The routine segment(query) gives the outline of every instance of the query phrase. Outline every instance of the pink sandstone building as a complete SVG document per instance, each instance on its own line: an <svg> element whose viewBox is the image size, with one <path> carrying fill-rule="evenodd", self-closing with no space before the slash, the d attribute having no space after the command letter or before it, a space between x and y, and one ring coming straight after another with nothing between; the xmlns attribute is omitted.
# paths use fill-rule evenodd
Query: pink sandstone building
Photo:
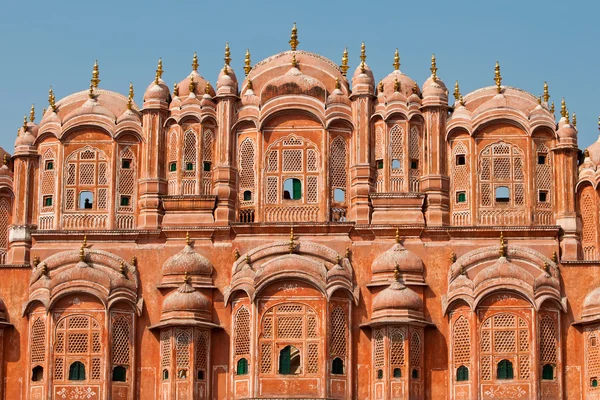
<svg viewBox="0 0 600 400"><path fill-rule="evenodd" d="M347 51L339 65L319 55L299 49L295 26L288 50L252 65L247 51L243 80L231 69L229 47L214 87L200 75L196 56L190 74L171 89L162 79L162 61L144 94L141 108L133 100L133 86L127 96L101 89L97 63L88 89L56 101L51 89L48 108L36 124L33 111L20 128L12 156L5 152L0 169L0 390L2 399L160 399L165 400L220 399L600 399L600 251L599 220L600 142L579 151L575 116L571 121L563 99L558 123L546 85L540 97L503 84L498 63L493 84L463 96L456 82L453 102L432 58L431 75L421 86L402 72L397 51L390 74L378 81L367 64L364 43L357 68L349 74Z"/></svg>

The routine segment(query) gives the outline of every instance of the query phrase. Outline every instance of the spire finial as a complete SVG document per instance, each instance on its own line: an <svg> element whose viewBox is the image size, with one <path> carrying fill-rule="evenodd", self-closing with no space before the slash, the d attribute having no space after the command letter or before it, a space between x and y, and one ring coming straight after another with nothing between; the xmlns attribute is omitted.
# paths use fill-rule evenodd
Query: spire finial
<svg viewBox="0 0 600 400"><path fill-rule="evenodd" d="M48 101L51 109L54 111L56 110L55 97L52 86L50 86L48 98Z"/></svg>
<svg viewBox="0 0 600 400"><path fill-rule="evenodd" d="M568 116L566 108L566 103L564 98L563 96L561 103L561 111L560 113L562 118L567 118Z"/></svg>
<svg viewBox="0 0 600 400"><path fill-rule="evenodd" d="M395 53L393 66L394 68L394 70L399 70L400 66L400 60L398 48L396 48Z"/></svg>
<svg viewBox="0 0 600 400"><path fill-rule="evenodd" d="M94 87L92 82L90 82L90 84L88 92L88 97L91 99L95 98L94 97Z"/></svg>
<svg viewBox="0 0 600 400"><path fill-rule="evenodd" d="M84 261L85 260L85 256L84 245L82 244L80 248L79 255L80 261Z"/></svg>
<svg viewBox="0 0 600 400"><path fill-rule="evenodd" d="M432 54L431 61L431 67L430 69L432 73L432 77L434 81L437 79L437 72L438 68L437 67L435 54Z"/></svg>
<svg viewBox="0 0 600 400"><path fill-rule="evenodd" d="M230 52L230 48L228 42L226 42L225 51L225 55L224 59L226 67L227 66L229 66L231 61Z"/></svg>
<svg viewBox="0 0 600 400"><path fill-rule="evenodd" d="M538 104L541 105L542 103L542 96L540 95L537 99Z"/></svg>
<svg viewBox="0 0 600 400"><path fill-rule="evenodd" d="M186 231L186 245L188 245L189 246L191 241L190 240L189 231Z"/></svg>
<svg viewBox="0 0 600 400"><path fill-rule="evenodd" d="M566 110L566 121L569 125L571 123L570 120L568 107Z"/></svg>
<svg viewBox="0 0 600 400"><path fill-rule="evenodd" d="M210 95L211 87L211 85L209 81L207 81L207 82L204 89L204 93Z"/></svg>
<svg viewBox="0 0 600 400"><path fill-rule="evenodd" d="M545 80L544 85L543 99L545 103L548 103L550 97L549 93L548 86L547 82Z"/></svg>
<svg viewBox="0 0 600 400"><path fill-rule="evenodd" d="M173 89L173 93L174 97L178 97L179 95L179 89L177 81L176 83L175 81Z"/></svg>
<svg viewBox="0 0 600 400"><path fill-rule="evenodd" d="M189 284L190 279L189 275L187 271L184 272L184 276L183 278L184 284Z"/></svg>
<svg viewBox="0 0 600 400"><path fill-rule="evenodd" d="M460 94L459 99L459 104L462 106L466 105L465 104L462 94L461 96Z"/></svg>
<svg viewBox="0 0 600 400"><path fill-rule="evenodd" d="M504 239L503 232L501 232L500 239L499 256L501 257L505 257L506 255L506 248Z"/></svg>
<svg viewBox="0 0 600 400"><path fill-rule="evenodd" d="M251 62L250 52L249 49L247 49L245 57L245 63L244 67L245 75L248 76L248 75L252 69Z"/></svg>
<svg viewBox="0 0 600 400"><path fill-rule="evenodd" d="M361 45L361 56L360 54L361 63L360 65L361 73L364 73L366 68L365 69L366 53L366 47L364 41L363 41Z"/></svg>
<svg viewBox="0 0 600 400"><path fill-rule="evenodd" d="M292 60L291 64L293 68L297 68L298 64L297 60L296 59L295 53L293 54L292 55Z"/></svg>
<svg viewBox="0 0 600 400"><path fill-rule="evenodd" d="M552 258L551 258L554 263L557 263L558 261L558 257L556 251L553 251L552 256Z"/></svg>
<svg viewBox="0 0 600 400"><path fill-rule="evenodd" d="M379 93L383 93L384 91L384 85L382 80L380 80L378 84L378 89Z"/></svg>
<svg viewBox="0 0 600 400"><path fill-rule="evenodd" d="M342 62L340 68L341 71L343 76L346 76L349 68L348 63L348 54L347 47L345 47L342 58Z"/></svg>
<svg viewBox="0 0 600 400"><path fill-rule="evenodd" d="M454 97L457 103L458 102L459 102L461 94L460 92L459 85L458 79L455 84L454 91Z"/></svg>
<svg viewBox="0 0 600 400"><path fill-rule="evenodd" d="M195 89L196 85L194 81L194 77L192 76L190 76L190 80L188 88L190 93L191 94L195 92Z"/></svg>
<svg viewBox="0 0 600 400"><path fill-rule="evenodd" d="M335 89L340 89L341 87L340 83L339 78L336 77L335 85Z"/></svg>
<svg viewBox="0 0 600 400"><path fill-rule="evenodd" d="M25 114L23 121L23 131L26 132L28 128L27 124L28 124L27 120L27 116Z"/></svg>
<svg viewBox="0 0 600 400"><path fill-rule="evenodd" d="M4 154L3 157L3 165L6 165L7 167L8 163L8 159L7 154Z"/></svg>
<svg viewBox="0 0 600 400"><path fill-rule="evenodd" d="M400 282L401 276L401 272L399 264L396 262L394 270L394 279L396 282Z"/></svg>
<svg viewBox="0 0 600 400"><path fill-rule="evenodd" d="M294 241L294 237L293 224L290 229L289 249L289 253L292 254L294 251L295 245Z"/></svg>
<svg viewBox="0 0 600 400"><path fill-rule="evenodd" d="M553 115L555 112L555 106L554 102L551 103L550 111Z"/></svg>
<svg viewBox="0 0 600 400"><path fill-rule="evenodd" d="M192 64L192 67L193 71L197 72L199 64L198 61L197 53L195 52L194 52Z"/></svg>
<svg viewBox="0 0 600 400"><path fill-rule="evenodd" d="M83 247L87 247L87 235L84 234L82 245Z"/></svg>
<svg viewBox="0 0 600 400"><path fill-rule="evenodd" d="M93 69L92 79L91 81L93 85L94 88L97 88L100 82L101 82L99 78L99 69L97 60L96 59Z"/></svg>
<svg viewBox="0 0 600 400"><path fill-rule="evenodd" d="M33 103L30 110L29 121L33 123L35 120L35 106Z"/></svg>
<svg viewBox="0 0 600 400"><path fill-rule="evenodd" d="M501 93L501 82L502 80L500 70L500 66L498 61L497 60L495 67L495 76L494 80L496 84L496 90L498 94Z"/></svg>
<svg viewBox="0 0 600 400"><path fill-rule="evenodd" d="M297 32L296 22L294 22L292 29L289 43L292 51L296 51L297 47L299 44Z"/></svg>
<svg viewBox="0 0 600 400"><path fill-rule="evenodd" d="M395 236L395 240L396 244L399 244L400 242L399 228L397 226Z"/></svg>
<svg viewBox="0 0 600 400"><path fill-rule="evenodd" d="M573 113L572 116L572 123L575 128L576 128L577 124L577 120L576 113Z"/></svg>
<svg viewBox="0 0 600 400"><path fill-rule="evenodd" d="M163 71L162 58L159 58L156 73L155 80L155 84L158 84L160 79L162 78Z"/></svg>
<svg viewBox="0 0 600 400"><path fill-rule="evenodd" d="M247 84L247 88L248 90L252 90L253 88L252 80L250 79L248 79Z"/></svg>
<svg viewBox="0 0 600 400"><path fill-rule="evenodd" d="M394 83L394 92L399 92L401 87L400 83L397 78L395 78Z"/></svg>
<svg viewBox="0 0 600 400"><path fill-rule="evenodd" d="M129 92L127 106L128 109L131 110L133 105L134 91L133 85L131 81L129 87Z"/></svg>

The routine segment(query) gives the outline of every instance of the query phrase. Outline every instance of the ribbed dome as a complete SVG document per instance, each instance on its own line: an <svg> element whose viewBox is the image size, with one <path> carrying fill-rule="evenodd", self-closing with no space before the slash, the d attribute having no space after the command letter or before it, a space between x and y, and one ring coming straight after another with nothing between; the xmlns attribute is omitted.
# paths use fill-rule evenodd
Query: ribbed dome
<svg viewBox="0 0 600 400"><path fill-rule="evenodd" d="M418 86L415 81L399 70L395 70L382 80L385 95L387 99L395 92L396 80L400 86L399 91L407 98L413 94L413 90L416 86L417 95L421 94Z"/></svg>
<svg viewBox="0 0 600 400"><path fill-rule="evenodd" d="M205 313L210 312L210 302L208 298L185 282L180 288L167 295L163 302L163 313L174 312L178 311L183 312L193 312Z"/></svg>
<svg viewBox="0 0 600 400"><path fill-rule="evenodd" d="M264 103L272 98L285 95L303 95L313 97L325 103L326 97L326 89L319 80L308 75L304 75L298 67L292 66L287 73L271 80L263 88L261 95L261 101Z"/></svg>
<svg viewBox="0 0 600 400"><path fill-rule="evenodd" d="M170 92L169 88L163 80L159 78L156 84L156 80L152 81L145 91L144 96L144 102L151 100L158 100L162 102L170 102Z"/></svg>
<svg viewBox="0 0 600 400"><path fill-rule="evenodd" d="M342 92L340 88L335 88L333 92L328 96L327 100L327 104L341 104L350 105L351 103L349 98Z"/></svg>
<svg viewBox="0 0 600 400"><path fill-rule="evenodd" d="M559 128L557 132L558 137L561 139L576 139L577 137L577 131L570 123L566 123L566 121L563 117L559 123Z"/></svg>
<svg viewBox="0 0 600 400"><path fill-rule="evenodd" d="M375 81L373 73L366 63L364 66L364 73L360 64L356 69L352 78L352 88L354 93L372 93L373 91Z"/></svg>
<svg viewBox="0 0 600 400"><path fill-rule="evenodd" d="M188 273L190 275L211 275L213 270L213 265L207 258L199 254L188 244L181 251L167 260L163 265L162 270L163 275L172 275Z"/></svg>
<svg viewBox="0 0 600 400"><path fill-rule="evenodd" d="M20 146L30 146L34 143L36 138L29 128L26 132L21 128L19 135L15 141L15 147Z"/></svg>
<svg viewBox="0 0 600 400"><path fill-rule="evenodd" d="M190 75L178 83L179 91L179 97L183 98L189 96L190 92L190 84L193 77L194 89L194 93L199 97L203 95L205 91L205 87L207 86L207 81L195 70L191 71ZM210 91L210 95L213 96L215 95L215 91L211 86Z"/></svg>
<svg viewBox="0 0 600 400"><path fill-rule="evenodd" d="M97 100L96 96L93 98L88 98L88 100L79 107L73 110L64 117L63 124L74 118L86 115L103 116L113 121L117 120L116 119L116 115L109 109L105 107Z"/></svg>
<svg viewBox="0 0 600 400"><path fill-rule="evenodd" d="M445 84L441 79L436 77L430 76L425 82L422 87L423 93L423 98L432 97L437 97L443 100L444 98L447 102L448 91Z"/></svg>
<svg viewBox="0 0 600 400"><path fill-rule="evenodd" d="M533 283L533 277L523 269L513 264L505 257L501 257L491 266L486 268L477 274L473 280L475 287L479 285L484 281L490 279L514 279Z"/></svg>
<svg viewBox="0 0 600 400"><path fill-rule="evenodd" d="M379 311L404 310L423 311L423 302L417 293L397 281L392 283L389 287L385 289L376 295L373 300L372 307L374 312Z"/></svg>
<svg viewBox="0 0 600 400"><path fill-rule="evenodd" d="M396 243L392 248L378 256L372 263L372 270L373 274L384 272L394 272L396 265L398 265L401 272L410 272L423 273L423 262L418 256L404 248L400 243Z"/></svg>
<svg viewBox="0 0 600 400"><path fill-rule="evenodd" d="M238 82L235 73L232 68L227 64L220 72L218 77L217 84L217 94L222 95L230 94L231 95L237 95L237 88Z"/></svg>

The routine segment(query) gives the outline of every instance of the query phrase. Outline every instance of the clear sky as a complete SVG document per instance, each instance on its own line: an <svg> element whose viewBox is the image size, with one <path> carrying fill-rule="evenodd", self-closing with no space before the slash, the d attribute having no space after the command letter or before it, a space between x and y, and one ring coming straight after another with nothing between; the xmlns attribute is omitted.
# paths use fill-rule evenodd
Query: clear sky
<svg viewBox="0 0 600 400"><path fill-rule="evenodd" d="M493 84L495 61L500 61L503 84L521 88L539 96L546 80L559 117L560 97L565 97L569 111L577 113L580 149L598 139L597 123L600 112L600 81L597 73L600 63L600 1L521 1L335 1L331 0L309 1L206 1L173 0L169 1L87 0L30 1L3 0L0 13L0 146L12 152L17 129L34 102L38 110L37 121L41 118L41 109L47 106L48 87L52 84L57 99L88 88L94 59L99 59L101 88L127 93L130 80L135 85L137 105L141 105L143 91L153 79L158 57L163 57L165 73L163 77L170 85L190 74L193 51L198 51L201 75L214 83L222 66L225 41L230 41L232 65L239 78L243 77L243 61L246 48L250 48L253 64L272 54L289 49L288 41L292 22L297 21L301 49L318 53L339 63L344 46L348 46L351 71L358 65L361 40L367 45L367 62L378 80L391 72L395 47L399 49L403 71L421 84L429 75L431 53L436 54L440 76L452 93L455 80L459 80L462 94Z"/></svg>

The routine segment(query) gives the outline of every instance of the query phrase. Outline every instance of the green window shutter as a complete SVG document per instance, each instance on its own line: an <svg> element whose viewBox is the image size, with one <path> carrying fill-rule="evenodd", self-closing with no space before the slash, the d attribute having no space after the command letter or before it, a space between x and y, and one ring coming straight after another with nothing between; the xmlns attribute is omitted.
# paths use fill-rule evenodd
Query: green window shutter
<svg viewBox="0 0 600 400"><path fill-rule="evenodd" d="M290 355L291 351L290 346L286 346L285 348L281 350L280 355L280 360L279 373L282 374L290 374Z"/></svg>
<svg viewBox="0 0 600 400"><path fill-rule="evenodd" d="M292 184L293 182L293 200L297 200L301 199L302 195L302 184L300 180L298 179L293 179Z"/></svg>
<svg viewBox="0 0 600 400"><path fill-rule="evenodd" d="M506 362L507 361L503 360L499 362L497 369L497 378L500 379L507 379L507 373Z"/></svg>
<svg viewBox="0 0 600 400"><path fill-rule="evenodd" d="M247 360L244 358L243 358L239 360L237 366L237 375L244 375L248 373L248 367Z"/></svg>
<svg viewBox="0 0 600 400"><path fill-rule="evenodd" d="M507 379L512 379L514 378L513 373L513 367L512 363L507 361Z"/></svg>
<svg viewBox="0 0 600 400"><path fill-rule="evenodd" d="M597 387L598 385L598 380L594 378L593 380L592 378L591 385L593 387Z"/></svg>

